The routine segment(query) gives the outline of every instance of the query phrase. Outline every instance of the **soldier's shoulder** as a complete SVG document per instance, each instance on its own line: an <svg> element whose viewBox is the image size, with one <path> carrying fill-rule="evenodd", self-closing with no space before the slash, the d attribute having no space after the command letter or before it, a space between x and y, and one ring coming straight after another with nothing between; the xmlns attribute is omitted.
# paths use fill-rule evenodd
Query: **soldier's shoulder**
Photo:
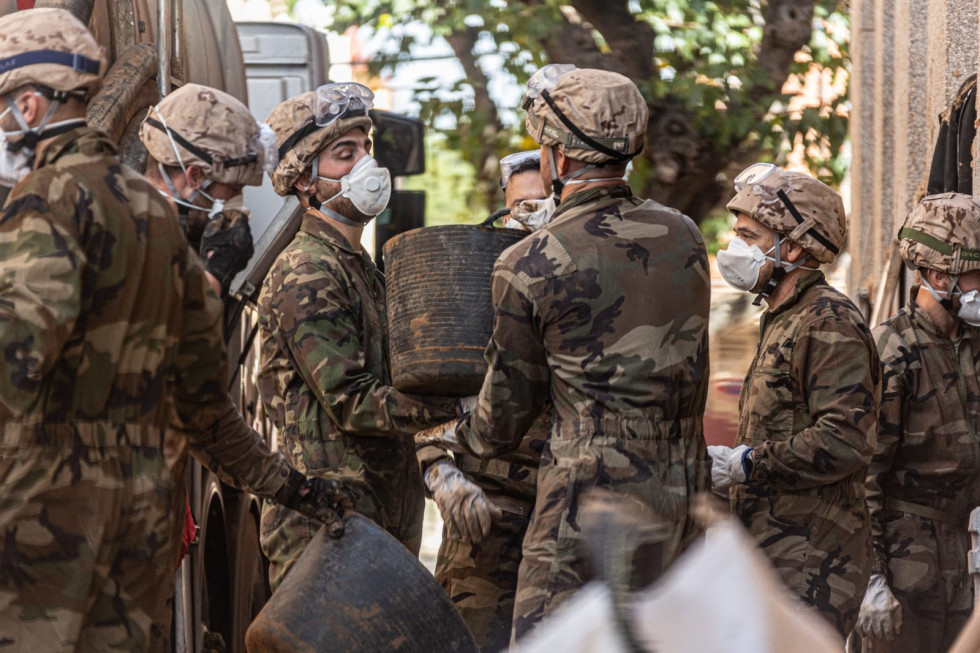
<svg viewBox="0 0 980 653"><path fill-rule="evenodd" d="M576 267L560 236L552 231L552 224L545 227L519 241L502 252L495 265L495 269L503 269L510 270L530 286L537 282L576 271Z"/></svg>

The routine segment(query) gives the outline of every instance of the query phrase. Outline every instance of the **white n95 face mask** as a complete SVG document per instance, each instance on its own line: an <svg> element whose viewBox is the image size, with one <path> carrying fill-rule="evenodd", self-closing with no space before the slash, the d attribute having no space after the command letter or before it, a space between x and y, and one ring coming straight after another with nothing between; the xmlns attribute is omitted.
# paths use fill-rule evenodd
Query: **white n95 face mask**
<svg viewBox="0 0 980 653"><path fill-rule="evenodd" d="M976 327L980 327L980 291L976 290L972 290L967 292L963 292L960 297L960 306L957 315L964 323Z"/></svg>
<svg viewBox="0 0 980 653"><path fill-rule="evenodd" d="M725 281L734 288L742 291L749 292L757 285L760 272L770 252L764 252L756 245L750 246L738 236L732 238L727 249L718 251L716 257L719 270Z"/></svg>
<svg viewBox="0 0 980 653"><path fill-rule="evenodd" d="M557 209L554 194L544 199L525 200L517 204L512 210L509 216L512 222L519 222L526 231L537 231L550 222Z"/></svg>
<svg viewBox="0 0 980 653"><path fill-rule="evenodd" d="M17 184L21 179L31 172L30 153L26 148L22 148L16 153L10 151L7 146L6 133L0 128L0 186L11 188Z"/></svg>
<svg viewBox="0 0 980 653"><path fill-rule="evenodd" d="M317 176L318 179L334 182L341 184L341 190L321 204L325 205L339 196L347 197L360 213L372 218L381 213L387 205L390 198L391 188L391 178L388 169L380 166L374 158L366 155L362 157L348 173L339 179Z"/></svg>

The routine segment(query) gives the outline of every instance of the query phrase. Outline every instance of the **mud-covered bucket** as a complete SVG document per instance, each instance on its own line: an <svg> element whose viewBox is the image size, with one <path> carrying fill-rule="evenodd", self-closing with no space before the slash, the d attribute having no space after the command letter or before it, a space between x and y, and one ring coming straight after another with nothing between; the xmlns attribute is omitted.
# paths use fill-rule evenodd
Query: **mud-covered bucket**
<svg viewBox="0 0 980 653"><path fill-rule="evenodd" d="M384 249L389 333L389 352L393 386L404 392L453 396L465 396L479 393L487 369L484 352L491 335L494 310L491 297L490 278L496 258L506 249L526 236L528 232L483 226L449 225L422 228L406 232L389 240Z"/></svg>
<svg viewBox="0 0 980 653"><path fill-rule="evenodd" d="M339 539L331 539L322 527L245 633L248 653L374 653L380 651L407 653L451 652L474 653L478 650L472 637L448 596L431 574L404 546L371 521L359 515L347 518L345 534Z"/></svg>

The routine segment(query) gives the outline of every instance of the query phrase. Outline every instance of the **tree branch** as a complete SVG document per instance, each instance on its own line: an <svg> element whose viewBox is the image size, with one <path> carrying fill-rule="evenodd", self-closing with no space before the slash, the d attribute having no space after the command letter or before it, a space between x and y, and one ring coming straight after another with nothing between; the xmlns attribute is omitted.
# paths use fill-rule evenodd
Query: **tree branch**
<svg viewBox="0 0 980 653"><path fill-rule="evenodd" d="M653 51L654 34L653 29L648 23L636 20L629 10L626 0L573 0L571 4L581 16L591 24L603 37L621 64L625 75L636 81L647 80L653 77L656 72L653 61Z"/></svg>

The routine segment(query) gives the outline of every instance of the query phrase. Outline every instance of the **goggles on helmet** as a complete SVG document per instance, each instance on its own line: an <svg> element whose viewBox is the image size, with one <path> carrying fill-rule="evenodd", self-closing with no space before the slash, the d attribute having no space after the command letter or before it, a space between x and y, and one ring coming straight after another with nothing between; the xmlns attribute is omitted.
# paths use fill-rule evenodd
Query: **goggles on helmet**
<svg viewBox="0 0 980 653"><path fill-rule="evenodd" d="M362 113L366 116L373 107L374 93L366 86L353 82L333 83L321 86L315 90L313 111L315 124L319 127L326 127L347 113Z"/></svg>
<svg viewBox="0 0 980 653"><path fill-rule="evenodd" d="M526 93L521 107L528 111L539 98L545 101L555 115L569 131L565 132L550 124L545 122L542 129L543 134L569 148L578 149L591 149L606 155L614 162L626 162L641 152L642 144L631 153L629 138L610 138L592 137L586 134L561 111L551 96L551 92L557 85L562 76L577 69L573 64L548 64L534 73L528 81ZM537 129L540 124L541 118L531 113L531 124Z"/></svg>
<svg viewBox="0 0 980 653"><path fill-rule="evenodd" d="M374 93L362 84L352 82L332 83L318 87L315 92L312 110L313 117L289 136L278 148L278 160L280 160L301 140L319 129L329 126L339 119L353 117L359 115L369 116L373 105Z"/></svg>
<svg viewBox="0 0 980 653"><path fill-rule="evenodd" d="M501 172L500 184L501 188L505 190L511 177L515 171L525 167L528 162L532 161L537 162L540 166L540 150L532 150L513 153L501 158L499 164Z"/></svg>
<svg viewBox="0 0 980 653"><path fill-rule="evenodd" d="M798 209L783 189L778 189L775 194L777 198L783 205L797 223L797 228L787 236L793 240L805 233L810 235L820 244L835 255L839 255L840 249L816 229L811 222L810 226L804 227L805 220ZM749 166L737 175L733 182L736 192L741 192L745 187L755 185L774 174L781 177L781 169L773 163L756 163Z"/></svg>

